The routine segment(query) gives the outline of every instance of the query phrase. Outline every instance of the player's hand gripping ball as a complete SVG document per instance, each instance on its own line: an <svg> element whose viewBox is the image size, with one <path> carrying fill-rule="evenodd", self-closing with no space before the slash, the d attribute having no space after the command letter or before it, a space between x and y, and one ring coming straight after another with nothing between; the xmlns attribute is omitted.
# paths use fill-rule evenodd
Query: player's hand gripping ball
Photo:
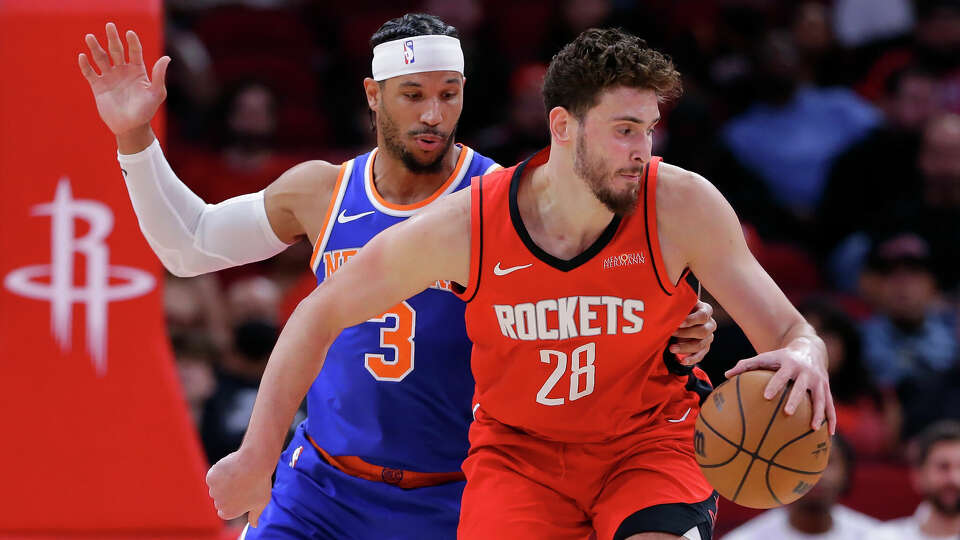
<svg viewBox="0 0 960 540"><path fill-rule="evenodd" d="M793 415L784 414L783 409L792 386L788 385L769 401L763 397L763 391L774 372L763 370L754 370L737 375L717 387L706 400L696 423L694 438L695 457L707 480L724 497L740 505L755 508L769 508L788 504L800 498L816 484L827 465L830 449L830 437L826 422L815 431L811 429L812 405L809 398L803 400Z"/></svg>

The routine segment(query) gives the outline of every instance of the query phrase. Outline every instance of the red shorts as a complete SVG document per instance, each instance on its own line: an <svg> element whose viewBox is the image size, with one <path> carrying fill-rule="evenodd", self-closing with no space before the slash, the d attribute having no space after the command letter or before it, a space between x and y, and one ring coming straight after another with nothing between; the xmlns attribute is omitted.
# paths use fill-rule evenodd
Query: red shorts
<svg viewBox="0 0 960 540"><path fill-rule="evenodd" d="M478 410L470 431L471 450L462 467L468 480L463 494L458 539L520 538L527 539L585 540L595 533L598 540L609 540L643 532L667 532L680 535L696 527L704 540L709 540L716 511L716 496L694 460L693 428L699 409L695 400L682 422L665 422L683 416L684 410L674 411L648 430L602 443L563 443L544 440L500 423Z"/></svg>

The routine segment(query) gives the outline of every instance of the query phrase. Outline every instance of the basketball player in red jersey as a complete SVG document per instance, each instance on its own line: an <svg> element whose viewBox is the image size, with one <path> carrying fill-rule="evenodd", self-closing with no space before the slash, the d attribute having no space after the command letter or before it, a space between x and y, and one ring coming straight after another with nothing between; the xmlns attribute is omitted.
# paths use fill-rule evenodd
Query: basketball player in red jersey
<svg viewBox="0 0 960 540"><path fill-rule="evenodd" d="M812 429L827 421L834 432L835 414L828 386L825 346L748 251L736 215L717 190L704 178L651 157L652 133L660 117L658 102L679 95L680 77L669 60L622 30L586 30L554 57L543 85L548 114L552 146L517 166L474 179L473 186L379 235L302 303L288 322L267 367L243 447L214 467L227 478L255 465L257 459L275 460L295 409L323 364L323 355L341 328L363 321L441 279L453 280L468 303L466 315L476 386L470 453L463 467L467 476L458 535L463 538L625 539L711 539L716 497L694 463L692 437L704 375L663 359L670 333L697 299L684 277L692 271L741 326L761 354L738 363L727 376L751 369L776 370L765 392L770 397L794 380L785 410L791 414L810 391L813 404ZM216 501L222 505L243 505L240 495L223 493ZM255 488L236 483L238 491Z"/></svg>

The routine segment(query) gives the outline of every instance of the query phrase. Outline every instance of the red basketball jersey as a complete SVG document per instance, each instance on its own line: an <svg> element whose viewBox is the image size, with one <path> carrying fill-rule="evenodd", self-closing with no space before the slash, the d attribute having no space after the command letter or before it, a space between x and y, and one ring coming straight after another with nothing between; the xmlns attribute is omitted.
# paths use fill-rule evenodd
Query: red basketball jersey
<svg viewBox="0 0 960 540"><path fill-rule="evenodd" d="M672 373L663 355L669 338L696 303L696 294L684 278L676 287L667 278L658 243L655 207L658 158L654 158L646 169L636 211L628 217L615 217L592 246L571 260L561 260L541 250L528 235L517 206L517 191L524 169L545 164L550 150L545 150L523 163L472 180L471 285L461 295L468 303L466 310L467 331L474 344L471 363L476 383L475 402L493 419L546 439L569 442L601 442L650 426L672 400L688 399L698 385L674 359ZM707 377L697 368L699 381Z"/></svg>

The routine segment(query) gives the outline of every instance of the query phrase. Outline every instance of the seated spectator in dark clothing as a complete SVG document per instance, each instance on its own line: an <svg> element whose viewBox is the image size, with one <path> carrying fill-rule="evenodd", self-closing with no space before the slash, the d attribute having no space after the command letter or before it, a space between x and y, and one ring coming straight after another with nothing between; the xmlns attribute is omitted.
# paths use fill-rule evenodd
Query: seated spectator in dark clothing
<svg viewBox="0 0 960 540"><path fill-rule="evenodd" d="M872 382L862 358L862 344L860 334L855 322L834 303L825 298L807 300L797 308L815 329L826 345L829 361L828 371L839 424L858 456L864 459L890 458L897 449L900 421L899 405L893 392L881 392Z"/></svg>
<svg viewBox="0 0 960 540"><path fill-rule="evenodd" d="M224 97L221 141L219 150L211 151L183 148L175 153L171 151L171 161L182 179L195 193L208 203L213 204L235 196L256 192L263 189L284 172L300 161L300 157L277 152L274 146L277 134L277 97L267 85L255 82L240 83Z"/></svg>
<svg viewBox="0 0 960 540"><path fill-rule="evenodd" d="M870 99L874 99L881 94L885 82L890 75L908 65L919 65L930 71L936 76L940 90L940 101L943 108L948 111L960 114L960 0L916 0L918 19L913 41L905 46L886 50L870 67L865 78L858 86L859 93Z"/></svg>
<svg viewBox="0 0 960 540"><path fill-rule="evenodd" d="M850 145L858 141L880 122L880 116L873 107L845 87L817 88L799 85L800 67L797 50L789 35L773 31L763 40L760 55L761 75L756 85L761 101L730 121L721 132L723 140L740 162L763 179L779 204L789 209L798 217L810 219L820 199L832 160Z"/></svg>
<svg viewBox="0 0 960 540"><path fill-rule="evenodd" d="M277 319L280 299L280 291L276 284L264 277L254 277L233 282L227 291L227 301L233 329L232 350L223 356L216 372L217 382L216 391L206 403L201 435L209 459L214 462L238 448L248 425L262 375L279 334ZM302 420L302 414L295 422Z"/></svg>
<svg viewBox="0 0 960 540"><path fill-rule="evenodd" d="M838 156L833 163L818 212L819 238L818 246L825 255L842 239L857 231L874 232L883 228L896 205L903 199L918 199L920 191L917 176L917 158L920 146L920 135L926 123L938 109L936 80L933 75L917 68L906 68L890 78L884 94L877 104L884 113L884 123L873 130L863 139Z"/></svg>
<svg viewBox="0 0 960 540"><path fill-rule="evenodd" d="M234 350L225 356L217 370L217 389L205 405L201 435L208 459L212 464L239 448L251 416L261 377L280 331L272 322L252 319L237 325L234 330Z"/></svg>
<svg viewBox="0 0 960 540"><path fill-rule="evenodd" d="M219 356L219 352L205 332L197 331L180 333L170 336L182 393L193 421L198 430L203 422L203 410L205 402L215 392L216 384L213 368Z"/></svg>
<svg viewBox="0 0 960 540"><path fill-rule="evenodd" d="M861 325L865 361L875 382L882 388L893 388L910 379L945 373L956 365L958 350L955 315L943 301L933 272L930 247L922 237L911 233L902 233L877 243L871 253L862 279L864 295L875 307L876 313Z"/></svg>
<svg viewBox="0 0 960 540"><path fill-rule="evenodd" d="M907 203L912 206L899 214L897 222L914 228L930 241L937 275L945 289L955 292L960 282L960 273L955 269L960 258L960 114L942 114L932 119L925 129L919 159L919 167L921 174L922 203Z"/></svg>

